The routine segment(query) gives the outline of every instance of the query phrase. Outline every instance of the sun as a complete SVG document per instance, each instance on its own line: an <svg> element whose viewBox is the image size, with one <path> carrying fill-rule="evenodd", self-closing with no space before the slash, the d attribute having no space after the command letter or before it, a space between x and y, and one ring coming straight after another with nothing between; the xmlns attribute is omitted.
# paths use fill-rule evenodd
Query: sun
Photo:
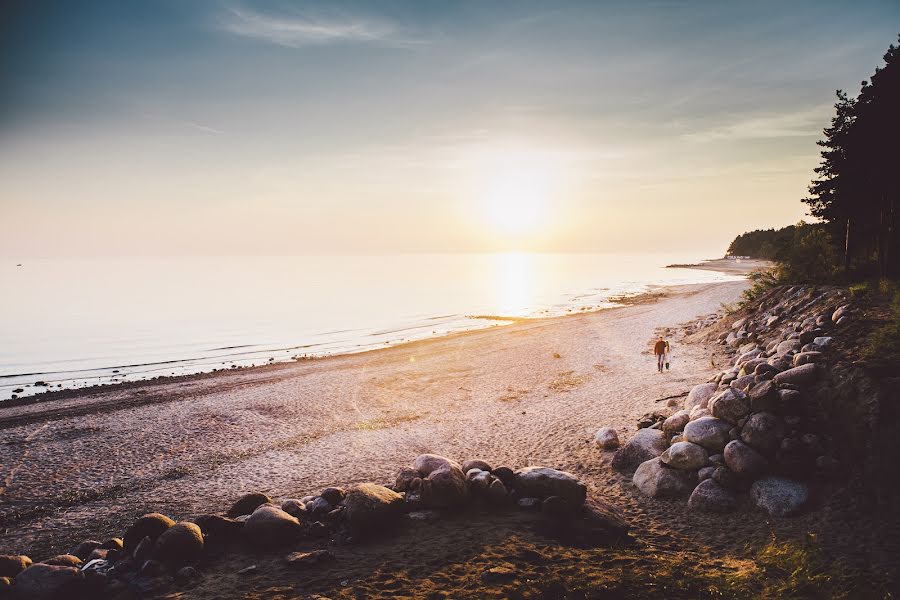
<svg viewBox="0 0 900 600"><path fill-rule="evenodd" d="M482 191L486 217L494 231L501 234L518 236L539 232L547 215L550 201L552 177L550 171L543 165L526 157L512 156L498 159L493 167L485 173L485 183Z"/></svg>

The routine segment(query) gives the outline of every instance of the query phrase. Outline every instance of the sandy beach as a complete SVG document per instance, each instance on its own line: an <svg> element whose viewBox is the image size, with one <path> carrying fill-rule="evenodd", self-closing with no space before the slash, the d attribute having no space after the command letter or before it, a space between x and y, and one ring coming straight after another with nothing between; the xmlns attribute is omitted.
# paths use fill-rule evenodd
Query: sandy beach
<svg viewBox="0 0 900 600"><path fill-rule="evenodd" d="M325 486L369 480L389 482L398 467L426 450L456 457L481 456L510 465L546 464L580 473L599 494L610 474L599 465L605 460L588 442L599 425L614 425L626 439L639 415L658 406L656 399L684 392L711 372L709 348L674 345L671 371L660 376L647 349L655 331L713 312L739 296L745 282L667 288L657 301L570 317L531 321L399 346L372 352L93 391L29 405L0 409L0 461L4 473L0 509L4 526L0 545L5 551L62 552L75 540L115 533L119 525L151 509L186 517L225 509L232 498L246 491L262 490L276 497L301 496Z"/></svg>

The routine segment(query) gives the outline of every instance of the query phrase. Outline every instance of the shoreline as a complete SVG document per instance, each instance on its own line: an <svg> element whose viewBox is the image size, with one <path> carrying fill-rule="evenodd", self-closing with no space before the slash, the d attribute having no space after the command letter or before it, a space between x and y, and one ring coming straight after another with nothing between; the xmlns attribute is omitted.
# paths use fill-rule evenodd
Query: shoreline
<svg viewBox="0 0 900 600"><path fill-rule="evenodd" d="M596 460L590 440L597 426L609 424L627 436L639 415L658 406L654 400L683 392L710 372L709 349L676 340L672 372L656 375L648 343L659 330L676 337L678 324L709 316L740 295L746 280L679 286L654 291L621 308L550 318L426 339L368 352L146 382L71 393L0 410L0 427L9 443L0 447L0 463L13 467L0 502L0 548L7 552L59 553L78 540L117 534L120 524L156 510L181 517L225 510L231 497L247 491L262 491L274 497L301 497L311 490L363 481L391 481L397 466L426 451L457 457L480 456L515 466L543 463L582 475L597 489L605 488L587 466Z"/></svg>
<svg viewBox="0 0 900 600"><path fill-rule="evenodd" d="M544 317L509 317L486 315L473 315L466 318L498 321L481 327L466 328L418 339L402 340L376 347L370 347L318 356L312 355L254 365L241 365L235 368L217 368L210 371L201 371L193 373L155 376L151 378L129 381L122 381L55 390L47 386L44 391L22 396L0 400L0 430L3 426L2 411L12 408L59 400L71 399L117 389L132 390L177 381L192 381L206 379L230 373L281 368L312 361L321 361L344 356L381 352L401 346L422 343L499 328L506 328L522 323L544 322L621 309L630 306L658 301L671 293L681 293L688 288L717 285L729 282L716 282L652 286L646 291L609 297L607 301L610 305L593 308L589 310L576 310L563 314ZM740 269L737 265L721 264L717 261L734 262L717 259L691 265L667 265L667 268L688 268L717 272L729 275L745 275L758 267ZM728 272L722 267L731 267ZM113 369L124 367L107 367Z"/></svg>
<svg viewBox="0 0 900 600"><path fill-rule="evenodd" d="M672 264L666 265L666 268L675 268L716 271L725 274L733 274L746 275L753 271L770 269L775 266L774 262L761 259L740 259L719 258L703 260L697 263L681 264Z"/></svg>

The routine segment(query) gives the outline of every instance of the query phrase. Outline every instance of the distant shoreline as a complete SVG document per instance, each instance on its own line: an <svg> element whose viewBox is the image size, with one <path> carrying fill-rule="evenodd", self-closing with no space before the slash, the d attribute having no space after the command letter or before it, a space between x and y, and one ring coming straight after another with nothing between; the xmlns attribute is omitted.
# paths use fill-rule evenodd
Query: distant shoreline
<svg viewBox="0 0 900 600"><path fill-rule="evenodd" d="M677 268L715 271L733 275L746 274L758 270L764 270L774 267L774 262L760 259L739 259L719 258L706 260L697 263L687 264L671 264L666 266L666 268Z"/></svg>

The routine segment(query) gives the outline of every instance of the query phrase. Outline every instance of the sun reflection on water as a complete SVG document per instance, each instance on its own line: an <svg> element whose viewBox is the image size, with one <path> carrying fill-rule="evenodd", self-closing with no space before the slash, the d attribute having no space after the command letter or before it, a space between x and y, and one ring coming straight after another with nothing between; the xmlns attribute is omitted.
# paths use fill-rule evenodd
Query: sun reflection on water
<svg viewBox="0 0 900 600"><path fill-rule="evenodd" d="M526 316L534 306L534 277L535 271L534 256L526 252L511 252L494 255L494 267L496 274L497 291L495 295L498 300L498 314L505 316Z"/></svg>

